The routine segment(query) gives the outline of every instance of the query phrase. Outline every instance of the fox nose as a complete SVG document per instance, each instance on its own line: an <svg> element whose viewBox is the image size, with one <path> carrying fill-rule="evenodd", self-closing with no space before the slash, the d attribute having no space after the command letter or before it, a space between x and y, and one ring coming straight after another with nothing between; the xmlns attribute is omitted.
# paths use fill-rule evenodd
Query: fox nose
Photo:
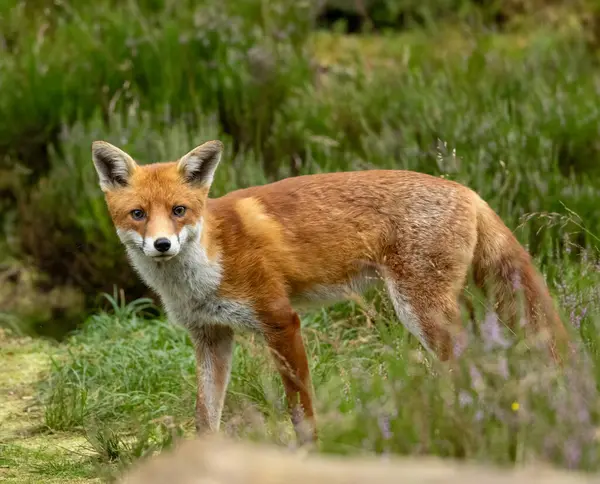
<svg viewBox="0 0 600 484"><path fill-rule="evenodd" d="M171 243L169 239L162 237L155 240L154 245L155 249L160 252L165 252L169 250L171 246Z"/></svg>

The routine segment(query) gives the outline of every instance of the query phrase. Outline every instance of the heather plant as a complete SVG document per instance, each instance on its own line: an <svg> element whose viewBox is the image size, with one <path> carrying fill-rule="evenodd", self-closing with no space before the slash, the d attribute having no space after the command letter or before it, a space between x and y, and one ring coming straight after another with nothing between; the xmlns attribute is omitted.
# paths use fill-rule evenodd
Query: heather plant
<svg viewBox="0 0 600 484"><path fill-rule="evenodd" d="M591 263L578 267L588 283L577 296L593 291L588 303L590 315L567 324L574 341L562 368L551 363L542 341L523 339L527 321L508 329L494 312L477 303L473 321L465 320L469 344L456 347L457 366L449 366L428 355L397 321L386 297L375 291L364 301L337 304L326 310L303 313L304 336L310 357L320 430L320 451L334 453L432 454L506 465L542 460L573 469L598 470L600 461L596 432L599 420L597 324L599 272ZM98 422L112 431L117 441L130 442L131 437L144 448L162 448L158 435L192 435L195 376L193 348L184 329L143 314L144 307L120 302L112 310L94 315L68 343L69 354L57 361L46 387L46 424L53 429L83 428L89 436L98 431ZM294 440L278 375L260 337L240 334L234 357L234 366L223 418L223 432L239 437L292 444ZM117 461L126 463L135 456L127 445L119 445ZM570 276L560 269L568 285Z"/></svg>
<svg viewBox="0 0 600 484"><path fill-rule="evenodd" d="M565 250L560 230L569 231L580 247L591 248L590 232L598 232L600 222L595 210L597 167L592 161L598 154L595 132L598 118L594 55L576 28L559 30L537 29L523 41L481 31L462 31L460 36L441 31L419 31L399 37L381 36L382 65L369 58L342 59L326 69L315 68L320 36L309 36L313 11L309 3L242 0L230 3L208 1L175 9L169 2L75 4L60 3L31 15L33 5L5 7L11 56L2 57L0 74L8 95L0 96L6 127L0 130L0 158L12 175L1 187L7 201L3 214L8 252L19 258L25 258L54 285L77 286L85 293L88 308L93 308L99 292L121 287L133 298L148 294L132 274L108 220L89 160L89 144L94 138L108 139L147 162L173 158L209 136L223 139L228 149L212 196L247 185L305 173L376 168L410 169L455 179L477 190L493 207L547 270ZM519 227L522 217L534 212L565 214L565 205L586 221L587 233L571 221L563 230L535 218ZM332 50L341 35L330 36Z"/></svg>
<svg viewBox="0 0 600 484"><path fill-rule="evenodd" d="M48 171L49 147L60 145L59 136L62 125L88 121L100 111L107 117L115 107L138 103L144 112L151 111L156 120L166 123L180 119L196 125L198 112L217 112L222 129L232 135L241 148L261 148L269 136L273 114L299 82L306 78L309 68L303 46L310 24L310 4L303 2L263 2L255 0L239 0L233 3L208 1L179 3L176 9L171 2L101 2L95 3L55 2L35 7L23 1L6 3L1 11L6 29L6 54L0 62L4 95L0 97L0 107L4 120L0 128L0 162L9 167L21 162L30 170L34 181Z"/></svg>
<svg viewBox="0 0 600 484"><path fill-rule="evenodd" d="M105 115L98 111L94 117L63 129L59 149L50 151L50 172L22 200L19 238L23 251L56 281L74 280L88 295L110 290L115 283L134 297L142 295L128 268L117 272L115 268L124 266L124 255L110 227L89 159L89 141L98 138L108 139L145 161L172 159L209 137L222 139L228 148L219 175L221 180L210 194L217 196L228 190L291 175L315 172L378 168L410 169L448 177L471 186L487 200L545 267L565 252L562 234L568 231L578 246L591 248L594 241L589 233L598 232L599 220L592 209L598 191L584 179L596 176L588 160L594 156L593 127L598 117L593 71L586 61L587 53L576 41L535 45L515 53L490 50L483 40L470 51L443 60L423 55L420 41L405 47L421 54L418 62L410 61L402 70L327 74L325 82L315 86L308 83L288 97L279 110L273 112L272 127L263 152L239 150L238 142L244 138L238 133L230 136L223 132L222 114L197 111L194 122L180 117L168 122L142 109L143 102L132 99L116 103L113 111ZM566 214L565 205L586 222L583 231L572 216L564 226L550 225L537 216L522 224L522 217L535 212ZM558 64L577 73L577 77L557 68ZM55 180L70 180L67 190ZM263 168L276 159L273 171ZM128 105L126 115L119 114Z"/></svg>

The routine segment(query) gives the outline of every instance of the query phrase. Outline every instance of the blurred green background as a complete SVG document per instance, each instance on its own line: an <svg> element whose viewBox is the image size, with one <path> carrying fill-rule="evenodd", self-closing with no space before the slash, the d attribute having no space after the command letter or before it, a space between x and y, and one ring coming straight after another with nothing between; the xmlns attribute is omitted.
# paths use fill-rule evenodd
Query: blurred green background
<svg viewBox="0 0 600 484"><path fill-rule="evenodd" d="M473 187L494 207L551 276L554 260L580 256L583 249L593 250L600 224L597 207L600 171L598 50L600 9L594 0L494 0L305 1L265 0L199 1L143 0L76 2L58 0L0 1L0 320L23 332L61 337L78 325L84 314L100 305L99 293L121 287L129 299L149 294L129 267L109 219L90 159L90 141L103 138L120 146L141 162L171 160L209 138L223 139L226 153L211 195L296 174L382 167L406 168L449 177Z"/></svg>

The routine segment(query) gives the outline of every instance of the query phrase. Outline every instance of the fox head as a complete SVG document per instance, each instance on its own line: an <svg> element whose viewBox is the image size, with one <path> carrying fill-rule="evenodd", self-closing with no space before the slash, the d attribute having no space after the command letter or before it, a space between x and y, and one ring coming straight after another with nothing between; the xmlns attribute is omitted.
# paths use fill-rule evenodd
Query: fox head
<svg viewBox="0 0 600 484"><path fill-rule="evenodd" d="M92 158L108 208L120 239L129 250L138 252L157 262L162 262L177 256L187 244L198 243L202 230L203 214L213 176L221 157L223 145L220 141L209 141L193 149L177 161L139 165L127 153L105 141L94 141L92 145Z"/></svg>

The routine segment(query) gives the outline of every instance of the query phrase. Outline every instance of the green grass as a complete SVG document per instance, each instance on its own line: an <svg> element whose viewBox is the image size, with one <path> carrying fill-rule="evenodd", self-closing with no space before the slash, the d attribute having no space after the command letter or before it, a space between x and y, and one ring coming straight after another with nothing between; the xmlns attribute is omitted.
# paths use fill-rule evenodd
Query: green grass
<svg viewBox="0 0 600 484"><path fill-rule="evenodd" d="M428 454L509 465L542 459L560 466L593 471L600 469L600 449L596 434L600 419L600 354L598 345L599 271L590 263L573 264L567 261L557 267L557 277L553 289L565 310L571 310L570 329L575 339L573 359L562 371L553 366L537 347L512 336L489 314L478 311L478 336L471 332L472 341L461 357L460 370L453 372L426 354L396 320L386 297L373 292L365 306L345 302L303 315L304 334L310 358L320 429L320 451L339 454L392 453L409 455ZM145 301L126 302L111 296L112 310L93 315L78 333L67 341L63 358L58 358L42 391L45 399L45 424L51 429L85 434L99 457L113 472L154 450L169 447L175 438L192 436L195 383L194 351L185 330L146 313ZM239 335L223 419L223 431L237 437L288 444L294 442L279 377L259 336Z"/></svg>
<svg viewBox="0 0 600 484"><path fill-rule="evenodd" d="M49 447L33 449L17 444L0 444L0 466L4 469L10 469L5 474L1 474L3 482L10 483L38 482L69 483L90 482L99 471L96 459L74 453L69 454L58 451Z"/></svg>

